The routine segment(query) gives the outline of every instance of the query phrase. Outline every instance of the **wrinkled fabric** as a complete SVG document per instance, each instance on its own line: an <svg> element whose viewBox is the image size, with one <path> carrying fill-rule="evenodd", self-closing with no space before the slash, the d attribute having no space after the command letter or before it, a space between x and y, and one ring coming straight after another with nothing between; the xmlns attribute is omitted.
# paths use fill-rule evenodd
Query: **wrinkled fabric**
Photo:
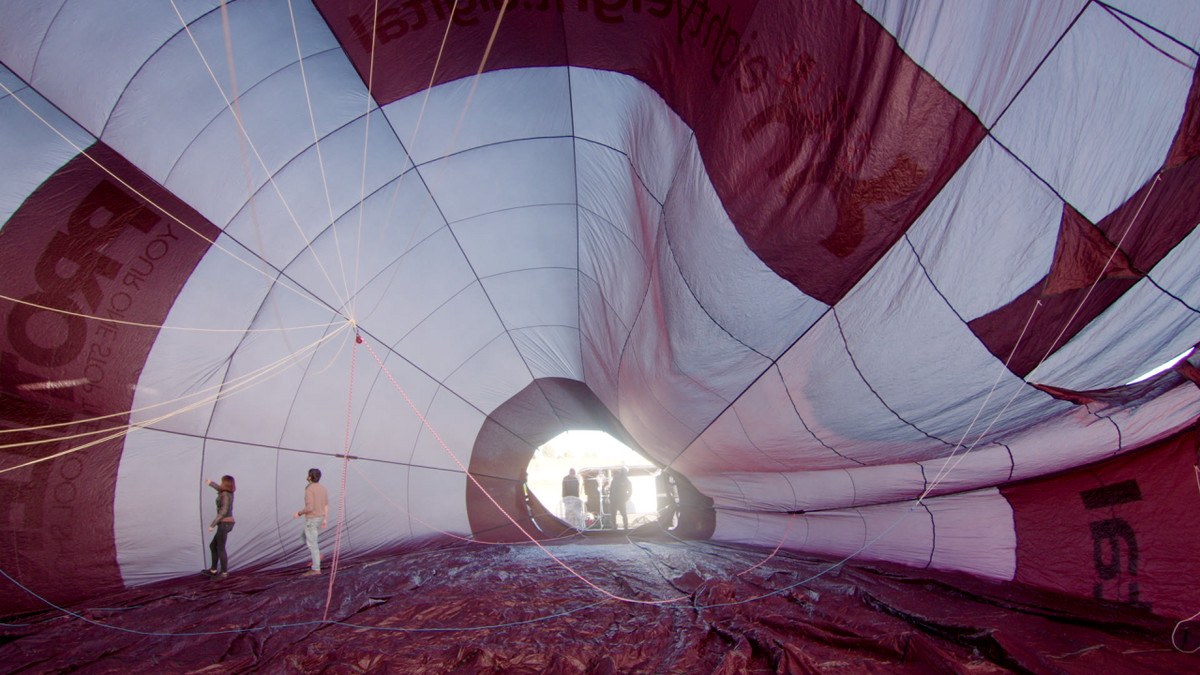
<svg viewBox="0 0 1200 675"><path fill-rule="evenodd" d="M8 618L1 630L0 660L18 673L47 673L82 668L91 673L117 673L154 667L156 672L577 673L685 672L692 673L944 672L1122 673L1191 671L1200 660L1170 647L1172 622L1128 608L955 575L919 574L893 566L849 566L760 549L658 538L583 538L546 547L475 544L412 552L343 564L336 571L327 608L330 577L300 577L301 568L234 575L225 580L185 579L121 593L75 608L86 619L134 631L175 634L169 638L119 631L50 612ZM623 599L609 598L573 574Z"/></svg>

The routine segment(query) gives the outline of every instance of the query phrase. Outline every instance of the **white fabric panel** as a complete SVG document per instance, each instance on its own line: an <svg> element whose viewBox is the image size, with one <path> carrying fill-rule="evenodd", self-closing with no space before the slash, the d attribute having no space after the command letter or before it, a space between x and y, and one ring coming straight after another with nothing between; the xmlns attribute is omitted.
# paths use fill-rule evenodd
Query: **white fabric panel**
<svg viewBox="0 0 1200 675"><path fill-rule="evenodd" d="M340 556L345 557L367 554L386 549L394 549L397 538L408 538L412 536L407 493L411 469L406 466L380 462L351 460L346 468L345 513ZM343 463L338 460L322 478L321 483L340 484ZM339 504L332 504L327 536L336 535L337 517L335 513ZM322 551L325 555L327 564L331 563L332 545L331 539L328 549L322 541ZM285 529L285 539L292 534Z"/></svg>
<svg viewBox="0 0 1200 675"><path fill-rule="evenodd" d="M894 36L902 49L977 115L985 126L991 126L1084 6L1088 0L1039 0L1035 2L1000 2L974 3L957 0L914 1L898 0L860 0L860 4Z"/></svg>
<svg viewBox="0 0 1200 675"><path fill-rule="evenodd" d="M823 510L919 499L928 487L932 495L964 492L1007 482L1012 472L1012 459L1005 447L992 444L950 457L918 463L859 466L843 469L782 472L748 472L741 468L750 464L745 457L737 459L728 470L692 481L701 491L717 500L718 507L733 507L768 511Z"/></svg>
<svg viewBox="0 0 1200 675"><path fill-rule="evenodd" d="M800 418L816 437L852 462L872 463L887 462L898 456L912 456L922 453L942 453L948 446L928 437L900 420L884 406L859 375L846 351L832 311L819 320L808 333L777 362Z"/></svg>
<svg viewBox="0 0 1200 675"><path fill-rule="evenodd" d="M384 226L384 209L390 209L391 195L379 194L366 208L367 215L360 216L357 208L317 236L286 269L286 274L299 285L328 303L340 309L351 303L354 310L370 311L375 305L368 298L351 300L354 289L376 279L384 286L383 293L397 290L396 282L405 272L397 267L439 265L443 268L424 276L430 286L434 280L445 280L444 285L428 291L434 296L444 297L460 289L472 281L472 276L447 230L443 228L427 239L428 246L420 247L424 252L436 255L427 264L418 263L415 255L407 255L397 261L396 257L408 246L412 246L414 234L408 223L390 229ZM368 223L367 218L376 216L380 218Z"/></svg>
<svg viewBox="0 0 1200 675"><path fill-rule="evenodd" d="M708 177L695 143L688 145L664 208L664 222L675 261L691 292L718 325L736 339L768 357L777 357L826 311L829 306L807 296L772 271L748 248L728 217Z"/></svg>
<svg viewBox="0 0 1200 675"><path fill-rule="evenodd" d="M22 82L8 70L0 65L0 144L4 159L0 163L0 228L35 190L58 169L93 144L94 138Z"/></svg>
<svg viewBox="0 0 1200 675"><path fill-rule="evenodd" d="M190 25L190 34L179 32L141 65L113 112L101 138L160 182L176 189L167 181L174 166L186 151L211 157L203 146L216 141L229 158L225 164L199 163L213 173L231 174L236 181L229 187L242 197L247 192L238 129L227 106L235 98L226 56L226 35L220 12L212 12ZM238 106L248 128L247 161L256 178L251 184L257 187L263 179L261 165L254 152L254 147L267 158L276 150L263 134L284 133L299 140L283 153L289 159L314 140L297 59L297 45L286 3L240 2L229 4L228 14L237 82ZM347 63L327 66L313 64L313 106L330 112L318 117L320 135L347 121L333 118L346 114L361 115L366 111L365 97L356 106L349 98L364 88ZM300 44L306 58L338 47L315 8L294 3ZM229 219L212 217L206 204L193 204L220 226ZM266 88L257 86L277 73L281 79ZM283 114L294 116L292 124L277 124ZM268 159L268 169L276 170L283 161ZM336 52L327 58L346 60ZM176 18L175 32L182 29Z"/></svg>
<svg viewBox="0 0 1200 675"><path fill-rule="evenodd" d="M1121 432L1121 451L1127 451L1137 448L1175 433L1194 423L1200 414L1200 388L1188 384L1176 388L1146 404L1134 404L1116 412L1102 411L1105 415L1119 427Z"/></svg>
<svg viewBox="0 0 1200 675"><path fill-rule="evenodd" d="M931 560L936 539L935 525L930 514L924 506L901 502L858 509L866 528L864 540L861 545L867 547L857 556L864 559L886 560L918 568L927 568ZM812 518L824 525L823 519L819 513Z"/></svg>
<svg viewBox="0 0 1200 675"><path fill-rule="evenodd" d="M285 424L277 444L283 448L299 448L319 453L342 454L347 451L347 419L360 419L364 406L364 398L361 392L354 392L354 384L364 383L377 372L378 367L356 343L353 331L346 330L320 349L304 371L301 380L294 385ZM351 447L352 454L359 454L359 448ZM316 420L321 420L320 424L312 424ZM360 353L352 355L352 349Z"/></svg>
<svg viewBox="0 0 1200 675"><path fill-rule="evenodd" d="M215 398L220 393L230 356L246 336L247 326L277 331L277 336L301 347L321 338L327 330L323 324L327 317L310 316L319 327L299 330L299 324L285 325L283 316L270 309L260 316L263 304L273 281L249 264L251 255L226 238L220 238L215 247L211 247L177 297L155 341L139 379L133 405L132 423L144 424L154 419L154 428L199 435L206 433ZM174 231L179 227L172 223L168 225ZM287 322L299 318L288 316Z"/></svg>
<svg viewBox="0 0 1200 675"><path fill-rule="evenodd" d="M1030 377L1032 381L1078 390L1107 388L1121 385L1170 360L1200 342L1200 318L1192 308L1200 306L1200 270L1195 263L1200 257L1200 231L1194 231L1151 270L1150 276L1172 295L1165 293L1148 280L1142 280L1075 336L1069 343L1049 357Z"/></svg>
<svg viewBox="0 0 1200 675"><path fill-rule="evenodd" d="M931 444L911 456L895 446L888 450L891 461L924 459L948 452L958 443L972 443L989 425L993 435L1014 428L1023 428L1068 406L1024 384L993 356L930 286L911 250L902 242L887 253L835 309L854 364L874 393L903 420L921 420L920 430L947 443L941 450Z"/></svg>
<svg viewBox="0 0 1200 675"><path fill-rule="evenodd" d="M931 567L948 571L959 571L1001 579L1011 579L1015 571L1015 537L1010 506L996 490L987 490L925 500L922 506L911 502L795 516L784 514L753 514L735 511L718 511L714 540L773 547L781 542L784 548L828 557L836 561L890 561L921 568Z"/></svg>
<svg viewBox="0 0 1200 675"><path fill-rule="evenodd" d="M672 249L664 244L661 249L659 265L663 309L669 320L657 333L665 334L669 342L664 347L671 361L672 369L694 381L693 387L700 387L719 399L704 396L712 407L695 407L692 403L675 413L679 416L694 416L698 424L706 424L739 395L761 373L770 366L770 361L729 335L699 304L684 280L680 277Z"/></svg>
<svg viewBox="0 0 1200 675"><path fill-rule="evenodd" d="M1111 0L1106 3L1153 27L1156 30L1148 30L1133 21L1129 22L1140 34L1150 39L1156 38L1155 31L1160 31L1177 39L1195 49L1200 50L1200 5L1190 0L1157 0L1153 3L1142 0ZM1153 43L1157 46L1162 44L1158 39Z"/></svg>
<svg viewBox="0 0 1200 675"><path fill-rule="evenodd" d="M447 533L470 537L470 525L465 508L467 480L461 472L433 470L414 465L409 472L408 497L409 528L414 538Z"/></svg>
<svg viewBox="0 0 1200 675"><path fill-rule="evenodd" d="M570 79L574 133L577 138L589 140L616 150L625 155L637 176L658 202L666 201L668 189L673 189L679 160L695 144L690 130L657 93L640 81L617 73L579 68L570 68Z"/></svg>
<svg viewBox="0 0 1200 675"><path fill-rule="evenodd" d="M929 568L965 572L994 579L1011 580L1016 574L1016 535L1011 506L997 489L988 489L979 491L929 499L923 502L933 515L935 531L934 552Z"/></svg>
<svg viewBox="0 0 1200 675"><path fill-rule="evenodd" d="M526 207L485 214L455 223L452 228L455 237L478 277L484 278L515 270L539 268L562 268L574 271L579 262L576 206L558 204Z"/></svg>
<svg viewBox="0 0 1200 675"><path fill-rule="evenodd" d="M443 381L452 373L504 331L487 298L478 284L474 284L451 298L405 336L395 347L396 351L438 380Z"/></svg>
<svg viewBox="0 0 1200 675"><path fill-rule="evenodd" d="M518 393L532 381L532 375L508 333L501 333L463 363L461 367L446 377L445 386L478 410L490 412Z"/></svg>
<svg viewBox="0 0 1200 675"><path fill-rule="evenodd" d="M794 527L785 546L840 559L848 557L859 560L886 560L919 568L927 567L933 547L933 524L929 513L922 507L909 502L844 511L835 511L801 516L807 527L802 539L795 536L802 529ZM721 529L719 524L716 540Z"/></svg>
<svg viewBox="0 0 1200 675"><path fill-rule="evenodd" d="M790 444L785 442L776 447L763 448L756 446L750 437L750 430L738 414L739 404L743 397L739 397L703 430L702 435L688 449L688 455L700 452L710 456L719 462L708 470L723 473L737 470L741 462L754 461L764 471L788 469L787 460L797 454L791 451ZM780 418L781 425L785 425L795 417L793 412L785 411ZM770 368L766 377L777 377L775 369ZM722 448L720 455L713 454L712 448ZM790 405L785 397L780 407Z"/></svg>
<svg viewBox="0 0 1200 675"><path fill-rule="evenodd" d="M247 201L244 166L240 162L215 171L198 160L193 167L199 173L226 173L225 177L173 176L172 183L189 183L197 187L177 189L177 193L191 196L190 204L202 204L215 218L227 209L240 209L224 229L280 269L288 264L294 256L334 221L347 220L343 258L361 263L381 254L379 247L372 245L386 233L400 244L419 235L414 230L419 222L427 232L443 224L414 172L395 180L407 166L394 136L379 127L383 117L377 114L371 119L372 136L364 148L367 119L357 119L321 140L319 148L311 144L279 170L272 180L260 186L251 200ZM209 196L211 180L228 181L227 195L219 199ZM369 204L360 223L357 205L362 198Z"/></svg>
<svg viewBox="0 0 1200 675"><path fill-rule="evenodd" d="M449 230L444 228L416 244L407 243L408 231L400 227L390 232L377 248L381 250L391 248L397 257L407 246L412 248L368 282L356 303L362 314L359 319L371 318L364 326L378 339L389 345L395 344L453 298L475 282L475 278ZM304 264L310 268L309 277L314 271L310 260Z"/></svg>
<svg viewBox="0 0 1200 675"><path fill-rule="evenodd" d="M993 485L1001 485L1009 481L1013 474L1013 459L1007 447L996 444L983 444L970 448L962 448L952 456L921 462L925 479L932 495L938 495L961 492Z"/></svg>
<svg viewBox="0 0 1200 675"><path fill-rule="evenodd" d="M1200 388L1192 386L1177 387L1153 400L1114 411L1095 406L1102 416L1096 416L1086 406L1076 406L1066 415L1062 415L1004 439L1014 458L1013 480L1032 478L1110 458L1122 452L1161 439L1194 423L1200 412Z"/></svg>
<svg viewBox="0 0 1200 675"><path fill-rule="evenodd" d="M1200 306L1200 270L1194 262L1200 258L1200 232L1193 231L1149 271L1149 276L1166 290L1193 307Z"/></svg>
<svg viewBox="0 0 1200 675"><path fill-rule="evenodd" d="M543 268L516 271L485 278L481 281L508 334L504 341L517 347L524 363L521 370L527 375L583 378L579 358L579 340L578 271L572 268ZM535 369L530 361L535 361L541 365ZM479 405L480 400L468 397ZM485 411L495 407L482 406ZM528 247L536 249L533 243Z"/></svg>
<svg viewBox="0 0 1200 675"><path fill-rule="evenodd" d="M624 328L621 339L635 320L649 281L649 261L643 258L632 235L583 210L580 215L579 272L597 285L598 302L603 302L603 307L590 307L591 311L582 312L584 318L612 314ZM581 287L581 306L586 303L590 295L588 285Z"/></svg>
<svg viewBox="0 0 1200 675"><path fill-rule="evenodd" d="M675 371L661 339L661 309L651 307L642 313L631 331L619 364L618 410L625 411L621 418L625 427L642 446L655 448L661 454L675 453L686 447L703 429L697 410L719 410L720 398L700 389L692 381ZM648 305L657 302L655 293L651 292L647 298Z"/></svg>
<svg viewBox="0 0 1200 675"><path fill-rule="evenodd" d="M1176 131L1191 84L1193 71L1150 47L1097 4L1091 5L1030 81L1010 109L992 130L996 138L1020 157L1074 207L1092 222L1097 222L1129 198L1160 167Z"/></svg>
<svg viewBox="0 0 1200 675"><path fill-rule="evenodd" d="M356 358L376 371L356 382L355 395L363 397L364 403L361 416L353 421L353 454L393 463L405 464L411 460L416 441L426 430L420 416L425 414L441 385L398 356L386 350L367 335ZM379 365L371 355L372 350L384 364Z"/></svg>
<svg viewBox="0 0 1200 675"><path fill-rule="evenodd" d="M581 221L591 217L598 218L617 230L636 246L640 255L648 266L653 258L663 216L661 204L651 196L641 181L635 180L631 174L633 170L625 156L610 149L588 142L578 142L575 147L575 171L578 184L577 198ZM580 246L581 268L586 270L582 261L610 253L606 247L593 254L589 249L590 242L581 231ZM634 261L623 261L625 267L631 267Z"/></svg>
<svg viewBox="0 0 1200 675"><path fill-rule="evenodd" d="M642 444L657 446L660 452L684 447L760 373L770 365L766 359L734 341L704 313L678 276L678 271L669 257L671 251L663 246L658 269L631 335L625 356L622 360L622 396L644 401L648 396L670 416L667 420L625 423L639 441L643 434L653 434L658 442Z"/></svg>
<svg viewBox="0 0 1200 675"><path fill-rule="evenodd" d="M457 291L472 281L471 274L428 196L415 179L409 181L393 181L367 197L361 209L356 206L337 220L333 230L328 229L317 236L310 251L300 252L300 258L288 271L314 283L309 289L336 287L336 293L326 297L330 303L347 298L351 289L358 287L350 301L352 314L359 323L370 319L371 328L385 335L399 335L386 329L404 317L379 310L407 299L395 291L411 287L401 284L412 283L415 274L422 274L421 279L444 278L446 285L432 295L439 297ZM426 241L432 243L423 252L439 251L446 257L422 260L419 254L407 255ZM314 268L319 260L321 269ZM426 269L437 265L437 270Z"/></svg>
<svg viewBox="0 0 1200 675"><path fill-rule="evenodd" d="M500 70L447 83L388 104L385 113L395 132L418 165L463 151L513 140L533 138L564 137L571 135L570 100L566 68L524 68ZM440 184L436 169L426 177L432 185ZM493 171L496 177L504 171Z"/></svg>
<svg viewBox="0 0 1200 675"><path fill-rule="evenodd" d="M702 477L714 477L735 472L741 467L736 462L744 461L745 457L736 452L737 445L724 445L734 439L734 443L744 438L744 434L738 434L734 424L717 422L712 425L700 436L688 446L683 454L674 452L664 457L653 455L656 459L670 463L673 468L679 471L694 482ZM718 430L713 433L714 427Z"/></svg>
<svg viewBox="0 0 1200 675"><path fill-rule="evenodd" d="M578 327L578 272L573 269L540 268L514 271L482 279L482 284L501 319L507 329L547 326L559 326Z"/></svg>
<svg viewBox="0 0 1200 675"><path fill-rule="evenodd" d="M232 355L226 379L226 387L233 383L242 383L236 394L222 399L216 405L207 435L274 447L279 444L288 421L297 389L302 386L307 368L323 369L336 359L344 359L342 372L346 372L349 362L349 344L353 339L353 333L347 329L305 353L299 353L317 342L306 332L307 342L301 342L284 332L277 330L279 317L285 317L299 325L319 324L323 321L329 322L332 329L343 327L344 321L303 297L276 287L264 304L263 310L252 327L262 326L270 331L248 333ZM324 453L329 448L315 445L305 449Z"/></svg>
<svg viewBox="0 0 1200 675"><path fill-rule="evenodd" d="M737 448L747 443L760 455L763 466L784 471L805 470L809 471L857 465L826 446L806 427L793 406L791 395L777 368L771 368L750 386L733 404L704 431L704 440L713 446ZM747 458L755 455L747 448L740 453Z"/></svg>
<svg viewBox="0 0 1200 675"><path fill-rule="evenodd" d="M30 79L41 48L51 23L61 11L67 0L46 0L42 2L28 2L24 0L0 0L0 16L6 17L6 21L0 23L0 62L20 75L25 80ZM61 77L60 73L51 73L55 77Z"/></svg>
<svg viewBox="0 0 1200 675"><path fill-rule="evenodd" d="M580 343L582 367L588 387L609 410L615 413L619 411L617 388L619 373L618 368L610 368L608 364L619 363L632 323L623 321L604 294L596 280L581 273L579 282L580 290ZM626 288L625 293L632 296L632 289Z"/></svg>
<svg viewBox="0 0 1200 675"><path fill-rule="evenodd" d="M1061 200L1009 153L988 136L976 149L909 230L907 236L934 285L965 321L970 321L1005 305L1042 280L1052 265L1063 209Z"/></svg>
<svg viewBox="0 0 1200 675"><path fill-rule="evenodd" d="M150 56L171 36L181 31L183 24L171 3L142 0L119 3L97 3L78 1L60 3L44 34L24 34L29 27L15 21L10 24L18 35L2 34L0 45L9 45L26 55L10 60L9 50L1 48L0 57L11 66L17 67L26 80L58 105L93 134L100 136L110 113L130 81ZM42 9L52 11L50 3L30 3L17 1L0 6L0 16L28 15L36 26L51 18L45 14L14 6L48 5ZM219 5L213 0L189 0L175 3L184 19L190 22ZM25 67L37 68L31 75Z"/></svg>
<svg viewBox="0 0 1200 675"><path fill-rule="evenodd" d="M799 481L792 480L792 476L770 471L755 472L735 471L721 472L707 471L697 473L690 481L701 492L714 500L714 505L718 510L730 508L766 512L785 512L806 508L805 503L804 485ZM820 486L821 491L839 495L846 500L852 497L853 487L847 475L841 471L822 472L826 483Z"/></svg>
<svg viewBox="0 0 1200 675"><path fill-rule="evenodd" d="M203 534L215 514L215 491L202 484L203 438L134 428L125 438L121 462L118 468L112 519L117 558L123 581L131 585L149 583L200 570L208 551ZM234 472L232 467L210 478L219 481L222 474ZM188 528L179 527L180 523L193 524ZM162 471L168 465L172 471ZM196 527L202 522L204 530Z"/></svg>
<svg viewBox="0 0 1200 675"><path fill-rule="evenodd" d="M370 121L375 136L367 138L364 122L343 130L336 138L347 145L339 152L329 152L323 145L321 154L327 164L310 167L310 174L292 177L292 186L303 180L304 187L288 189L267 179L314 144L298 65L280 71L241 96L236 112L225 108L180 155L165 181L167 187L201 211L212 223L225 224L246 204L252 185L255 194L274 194L276 199L283 198L290 210L283 224L298 218L302 224L311 219L328 224L330 209L323 190L328 175L341 176L349 189L342 190L342 202L363 195L363 170L367 170L366 193L398 175L404 165L401 150L379 113ZM339 123L362 108L351 102L336 113L322 115ZM307 211L290 203L303 192L314 192L313 198L320 200ZM338 100L338 96L317 92L321 100ZM292 119L281 118L280 109L288 110Z"/></svg>
<svg viewBox="0 0 1200 675"><path fill-rule="evenodd" d="M444 216L451 223L488 212L539 204L570 204L576 201L573 145L571 139L537 139L512 141L466 151L421 167L420 171ZM482 185L488 185L488 190L478 189Z"/></svg>
<svg viewBox="0 0 1200 675"><path fill-rule="evenodd" d="M844 470L853 484L853 500L840 505L867 505L919 498L925 488L927 477L918 463L897 463L883 466L857 466ZM819 476L814 476L809 479L810 493L821 494ZM798 474L789 474L789 479L793 479ZM826 507L840 506L832 503ZM820 472L824 474L832 474L836 472Z"/></svg>
<svg viewBox="0 0 1200 675"><path fill-rule="evenodd" d="M417 467L440 469L454 474L453 480L458 482L457 490L465 489L463 471L469 464L475 438L486 416L446 388L442 388L435 395L428 409L421 412L424 418L423 427L413 449L409 463ZM419 497L419 485L409 487L414 498L409 503L429 503ZM443 508L450 503L444 496L431 502L432 509ZM463 501L453 502L465 505L465 495Z"/></svg>
<svg viewBox="0 0 1200 675"><path fill-rule="evenodd" d="M580 332L578 328L559 326L545 326L536 328L510 330L510 334L534 378L551 377L559 377L583 381L585 378L580 347Z"/></svg>

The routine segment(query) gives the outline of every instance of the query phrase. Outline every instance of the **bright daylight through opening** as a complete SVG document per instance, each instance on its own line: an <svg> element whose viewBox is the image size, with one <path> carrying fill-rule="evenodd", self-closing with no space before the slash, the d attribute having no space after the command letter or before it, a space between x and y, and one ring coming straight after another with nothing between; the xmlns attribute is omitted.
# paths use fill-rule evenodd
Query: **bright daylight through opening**
<svg viewBox="0 0 1200 675"><path fill-rule="evenodd" d="M533 494L553 513L573 526L588 530L608 530L621 528L624 524L619 518L614 522L609 496L609 484L622 468L627 469L632 489L627 508L629 529L657 520L655 475L659 472L657 467L633 450L605 432L592 430L572 430L559 435L536 450L528 468L528 485ZM564 497L564 479L573 468L579 480L579 502L574 504Z"/></svg>
<svg viewBox="0 0 1200 675"><path fill-rule="evenodd" d="M1133 384L1146 380L1173 367L1181 361L1191 355L1195 348L1189 348L1189 349L1165 363L1155 368L1126 383L1126 385Z"/></svg>

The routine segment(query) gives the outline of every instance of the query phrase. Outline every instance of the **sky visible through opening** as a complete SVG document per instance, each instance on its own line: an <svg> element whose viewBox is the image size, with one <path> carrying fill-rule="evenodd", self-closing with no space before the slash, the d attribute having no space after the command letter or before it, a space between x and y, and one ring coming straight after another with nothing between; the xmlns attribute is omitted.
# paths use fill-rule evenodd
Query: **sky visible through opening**
<svg viewBox="0 0 1200 675"><path fill-rule="evenodd" d="M1194 347L1189 349L1167 362L1126 383L1126 385L1136 383L1150 378L1174 366L1179 362L1193 353Z"/></svg>
<svg viewBox="0 0 1200 675"><path fill-rule="evenodd" d="M573 430L562 433L536 450L528 468L528 484L531 490L548 510L560 517L564 515L561 497L562 480L570 468L574 468L578 474L587 468L644 467L649 470L631 476L633 491L629 515L631 527L655 516L657 506L653 475L657 470L652 463L607 433L594 430Z"/></svg>

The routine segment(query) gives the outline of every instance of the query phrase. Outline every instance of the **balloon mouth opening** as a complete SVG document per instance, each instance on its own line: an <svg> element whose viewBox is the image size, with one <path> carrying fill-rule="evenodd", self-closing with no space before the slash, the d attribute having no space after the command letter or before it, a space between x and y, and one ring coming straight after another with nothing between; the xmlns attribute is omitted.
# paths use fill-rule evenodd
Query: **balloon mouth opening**
<svg viewBox="0 0 1200 675"><path fill-rule="evenodd" d="M541 378L531 383L492 412L481 427L473 446L466 489L466 505L472 536L483 541L512 543L567 538L585 533L558 516L558 492L549 492L545 502L529 490L531 464L538 449L566 432L582 433L593 438L608 437L627 449L646 467L655 466L639 454L630 434L586 384L563 378ZM694 489L682 474L672 472L678 479L678 513L671 518L674 536L692 539L708 539L716 528L711 499ZM661 530L659 524L647 518L646 526ZM648 475L656 475L658 467L641 469ZM613 470L620 465L587 468Z"/></svg>

